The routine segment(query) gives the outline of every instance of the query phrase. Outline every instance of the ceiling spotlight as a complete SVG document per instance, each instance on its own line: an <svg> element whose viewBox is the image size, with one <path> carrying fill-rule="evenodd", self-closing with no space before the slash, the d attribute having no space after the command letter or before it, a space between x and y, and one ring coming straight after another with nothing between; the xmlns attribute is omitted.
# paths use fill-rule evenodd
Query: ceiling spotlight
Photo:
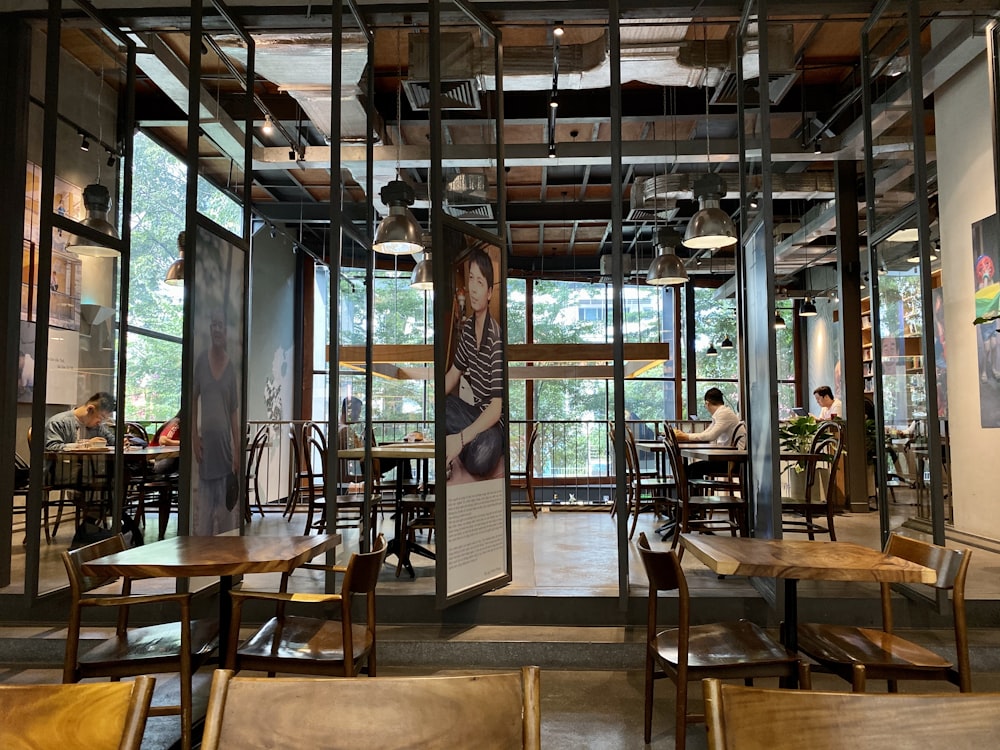
<svg viewBox="0 0 1000 750"><path fill-rule="evenodd" d="M270 238L274 239L276 236L276 228L274 225L270 225L269 230L269 232Z"/></svg>
<svg viewBox="0 0 1000 750"><path fill-rule="evenodd" d="M274 124L272 118L270 114L266 114L262 128L262 132L267 135L273 134L274 130Z"/></svg>
<svg viewBox="0 0 1000 750"><path fill-rule="evenodd" d="M549 104L550 108L555 109L559 108L559 104L557 96L555 92L553 92L550 97Z"/></svg>
<svg viewBox="0 0 1000 750"><path fill-rule="evenodd" d="M409 213L408 208L415 201L415 195L412 187L406 183L399 180L392 180L380 190L380 196L384 204L389 207L389 213L379 224L372 247L376 252L393 255L415 254L423 250L421 242L422 229Z"/></svg>
<svg viewBox="0 0 1000 750"><path fill-rule="evenodd" d="M734 344L728 334L727 334L719 347L724 350L730 350L734 349Z"/></svg>
<svg viewBox="0 0 1000 750"><path fill-rule="evenodd" d="M116 162L117 158L115 154L109 151L108 154L107 163L106 161L108 167L114 167Z"/></svg>
<svg viewBox="0 0 1000 750"><path fill-rule="evenodd" d="M774 325L774 330L782 330L786 328L786 323L780 312L776 310L775 312Z"/></svg>
<svg viewBox="0 0 1000 750"><path fill-rule="evenodd" d="M557 22L553 29L553 37L559 38L563 36L565 30L561 23L562 22Z"/></svg>
<svg viewBox="0 0 1000 750"><path fill-rule="evenodd" d="M813 152L817 155L822 154L822 139L819 137L817 137L814 143L814 148Z"/></svg>
<svg viewBox="0 0 1000 750"><path fill-rule="evenodd" d="M710 345L706 351L706 356L710 357L714 357L718 356L718 352L714 345L714 342L709 344Z"/></svg>
<svg viewBox="0 0 1000 750"><path fill-rule="evenodd" d="M800 309L799 312L800 317L810 317L818 315L817 309L811 297L807 297Z"/></svg>
<svg viewBox="0 0 1000 750"><path fill-rule="evenodd" d="M89 151L90 147L90 143L87 137L84 133L80 132L81 141L80 146L80 150L85 152Z"/></svg>
<svg viewBox="0 0 1000 750"><path fill-rule="evenodd" d="M653 285L676 285L685 283L690 279L683 262L675 253L675 249L679 244L681 239L679 233L669 226L658 227L654 245L661 251L654 259L647 271L646 283Z"/></svg>
<svg viewBox="0 0 1000 750"><path fill-rule="evenodd" d="M288 151L288 158L291 162L296 160L296 153L294 149L290 148Z"/></svg>
<svg viewBox="0 0 1000 750"><path fill-rule="evenodd" d="M755 210L759 208L759 200L756 198L751 198L749 202L749 208L753 210Z"/></svg>
<svg viewBox="0 0 1000 750"><path fill-rule="evenodd" d="M719 201L726 192L726 186L722 176L713 173L698 178L694 183L693 192L700 202L700 208L689 221L682 244L688 247L698 249L709 249L729 247L737 243L735 227L730 216L719 207Z"/></svg>
<svg viewBox="0 0 1000 750"><path fill-rule="evenodd" d="M548 158L552 159L556 158L556 143L550 143L548 147Z"/></svg>

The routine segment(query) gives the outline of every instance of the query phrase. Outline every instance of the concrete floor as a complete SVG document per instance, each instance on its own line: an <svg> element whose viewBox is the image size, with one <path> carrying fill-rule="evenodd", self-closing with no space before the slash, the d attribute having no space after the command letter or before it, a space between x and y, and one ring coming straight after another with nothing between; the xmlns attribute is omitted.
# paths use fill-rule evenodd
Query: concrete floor
<svg viewBox="0 0 1000 750"><path fill-rule="evenodd" d="M536 663L542 665L542 710L543 748L643 748L643 627L620 625L600 627L553 627L559 623L536 622L530 625L393 625L380 628L380 675L441 673ZM531 600L573 602L592 597L614 601L618 595L615 528L605 512L551 511L534 519L527 513L515 513L512 528L513 582L487 596L501 607ZM0 627L0 682L58 682L64 627ZM683 560L697 608L711 602L717 605L730 598L736 607L757 607L761 598L745 579L719 579L690 555ZM989 628L972 632L974 689L1000 691L1000 630ZM973 555L967 594L971 602L1000 603L1000 554L977 548ZM386 566L379 583L379 594L391 597L433 598L434 563L416 557L417 578L395 578L393 566ZM657 682L652 747L673 747L673 686L667 679ZM837 519L839 538L879 547L877 513L845 515ZM180 733L176 718L151 719L143 747L149 750L173 747ZM856 585L802 585L799 596L837 605L838 597L856 597ZM275 515L253 521L251 533L299 533L299 515L291 525ZM630 543L630 591L641 603L647 584ZM926 645L947 652L949 634L938 630L924 630L921 635ZM296 590L315 590L322 584L308 574L292 577ZM689 731L687 748L705 748L705 729L696 726ZM814 688L842 690L846 686L830 676L816 675ZM176 680L162 676L157 691L163 701L176 691ZM248 576L245 585L257 588L277 584L274 576ZM343 559L357 546L356 534L349 531L337 557ZM51 545L42 565L55 563L58 545ZM39 658L29 657L25 643L44 647ZM639 528L651 532L657 521L644 515ZM200 672L197 682L206 689L211 671ZM701 690L695 685L690 708L697 709ZM954 689L927 684L903 689Z"/></svg>

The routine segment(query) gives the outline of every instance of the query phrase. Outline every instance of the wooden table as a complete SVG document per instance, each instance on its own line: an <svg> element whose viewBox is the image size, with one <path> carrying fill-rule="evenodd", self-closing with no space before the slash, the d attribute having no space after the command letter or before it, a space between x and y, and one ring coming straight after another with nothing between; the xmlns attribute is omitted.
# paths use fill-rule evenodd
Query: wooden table
<svg viewBox="0 0 1000 750"><path fill-rule="evenodd" d="M799 579L814 580L873 582L916 582L930 584L936 582L936 573L933 569L850 542L744 538L685 534L680 537L682 545L718 575L734 575L783 578L785 618L781 639L790 650L797 651L797 583Z"/></svg>
<svg viewBox="0 0 1000 750"><path fill-rule="evenodd" d="M333 549L342 542L340 534L320 534L305 536L240 536L232 535L175 537L94 559L82 566L83 574L91 576L127 576L133 578L219 576L220 653L226 653L231 611L229 596L234 576L252 573L289 572L327 550Z"/></svg>
<svg viewBox="0 0 1000 750"><path fill-rule="evenodd" d="M435 553L420 545L403 544L402 536L406 531L402 528L403 518L403 471L397 466L397 483L395 495L394 536L387 544L387 556L396 555L402 567L406 569L411 578L415 578L415 572L409 559L411 551L429 559L436 559ZM423 463L424 488L423 497L425 501L429 483L428 462L435 457L435 447L433 442L417 442L413 443L397 443L374 446L370 449L372 458L389 458L417 460ZM365 448L338 449L338 459L365 461Z"/></svg>

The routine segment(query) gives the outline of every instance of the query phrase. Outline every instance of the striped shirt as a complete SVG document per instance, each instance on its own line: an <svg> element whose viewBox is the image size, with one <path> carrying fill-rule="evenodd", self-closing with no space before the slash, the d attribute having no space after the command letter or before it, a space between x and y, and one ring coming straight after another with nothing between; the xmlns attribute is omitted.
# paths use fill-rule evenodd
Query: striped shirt
<svg viewBox="0 0 1000 750"><path fill-rule="evenodd" d="M500 325L487 313L481 346L477 348L475 328L475 317L470 318L463 327L454 358L454 364L465 376L473 393L477 407L483 410L491 399L503 397L502 381L503 347Z"/></svg>

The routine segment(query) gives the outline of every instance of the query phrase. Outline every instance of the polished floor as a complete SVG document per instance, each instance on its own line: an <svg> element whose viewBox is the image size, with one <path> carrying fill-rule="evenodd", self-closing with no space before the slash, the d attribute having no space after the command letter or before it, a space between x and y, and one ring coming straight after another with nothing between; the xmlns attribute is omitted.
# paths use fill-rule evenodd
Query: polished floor
<svg viewBox="0 0 1000 750"><path fill-rule="evenodd" d="M642 748L642 624L595 627L557 627L558 610L584 598L618 598L615 525L606 512L546 510L535 519L528 513L515 513L512 520L513 581L486 596L502 605L534 600L558 602L541 611L555 612L553 622L542 621L529 625L390 625L381 630L380 674L429 674L515 666L526 661L542 665L543 748ZM0 639L54 641L48 664L8 658L0 664L0 682L59 682L58 651L65 629L55 622L50 626L0 627ZM731 598L737 607L748 607L760 597L744 578L719 579L688 554L683 561L693 594L705 602ZM972 631L975 690L1000 690L1000 629L978 627ZM974 550L967 594L971 605L1000 603L1000 554L984 549ZM434 562L415 557L416 578L396 577L394 564L384 567L378 590L386 598L414 596L432 600L434 589ZM657 683L652 747L673 747L672 713L674 690L668 680ZM837 520L838 538L879 547L877 513L840 515ZM800 596L836 605L840 597L876 596L874 589L860 584L802 584ZM164 717L151 720L143 746L148 750L173 747L179 734L176 718ZM277 513L255 518L248 533L261 534L301 533L304 514L297 514L289 523ZM58 552L68 540L60 531L60 541L43 549L44 580L62 586ZM629 593L641 602L647 585L632 543L629 544ZM926 644L947 651L949 635L941 630L926 630L920 634ZM306 572L291 579L297 590L316 590L322 581ZM357 532L347 531L337 557L342 561L357 546ZM689 732L688 747L700 750L706 746L704 729L698 726ZM171 678L160 680L158 700L168 700L177 687ZM274 576L247 576L245 586L273 586ZM821 675L816 679L816 689L844 689L835 679ZM650 533L655 528L656 518L642 516L639 528ZM211 672L202 671L198 682L206 686ZM692 710L701 702L697 688L692 697ZM934 685L903 688L929 690Z"/></svg>

